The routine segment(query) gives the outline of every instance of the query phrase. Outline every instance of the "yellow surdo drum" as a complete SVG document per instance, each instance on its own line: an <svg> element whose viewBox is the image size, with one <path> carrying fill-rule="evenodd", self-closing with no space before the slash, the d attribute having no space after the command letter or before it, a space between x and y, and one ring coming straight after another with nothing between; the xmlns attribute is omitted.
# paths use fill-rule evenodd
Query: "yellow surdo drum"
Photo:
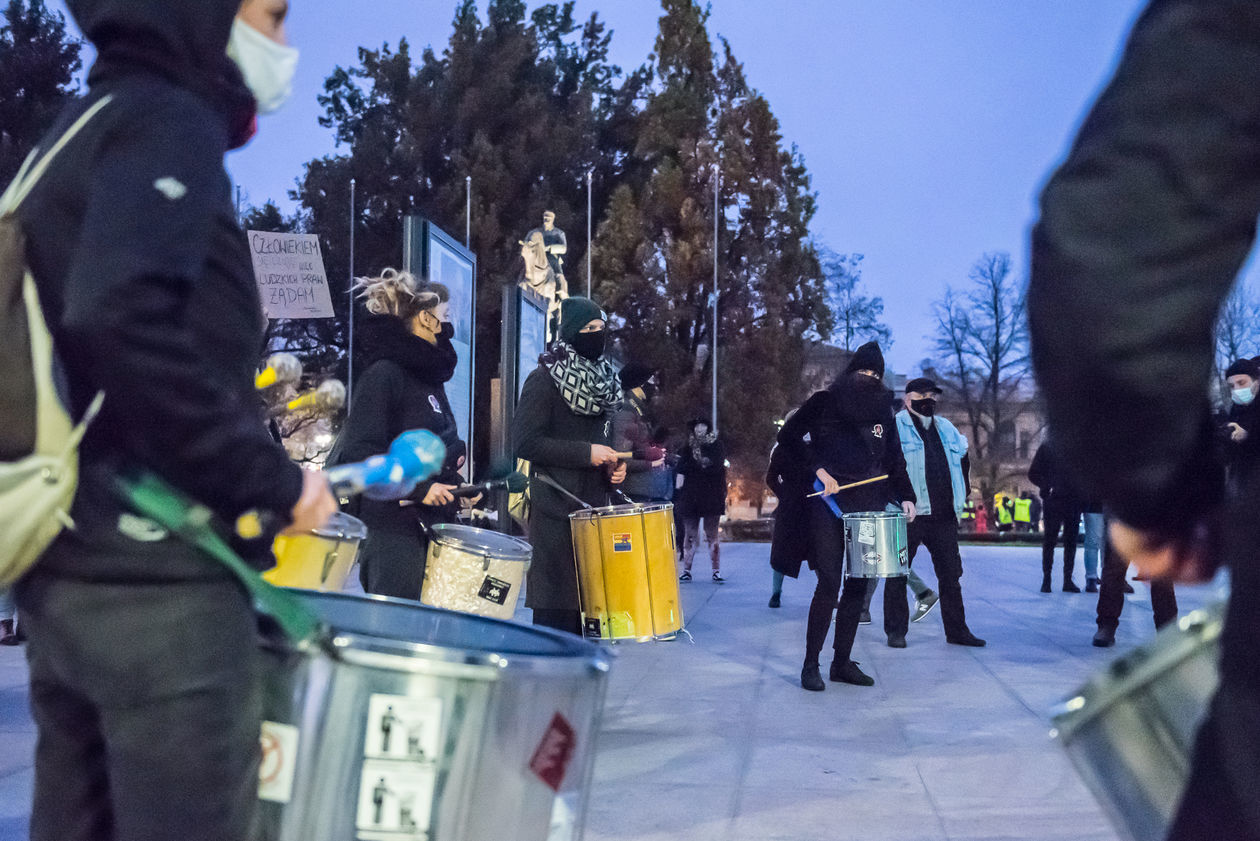
<svg viewBox="0 0 1260 841"><path fill-rule="evenodd" d="M368 532L363 522L345 513L338 512L322 527L305 534L277 536L272 544L277 565L263 574L265 579L274 585L335 592L342 590L357 558L360 545Z"/></svg>
<svg viewBox="0 0 1260 841"><path fill-rule="evenodd" d="M423 604L500 619L509 619L513 617L523 581L532 556L532 546L523 540L489 530L454 524L438 524L432 527L420 600Z"/></svg>
<svg viewBox="0 0 1260 841"><path fill-rule="evenodd" d="M673 639L684 625L675 564L673 504L628 504L577 511L569 516L578 570L579 595L584 634L588 637L615 640Z"/></svg>

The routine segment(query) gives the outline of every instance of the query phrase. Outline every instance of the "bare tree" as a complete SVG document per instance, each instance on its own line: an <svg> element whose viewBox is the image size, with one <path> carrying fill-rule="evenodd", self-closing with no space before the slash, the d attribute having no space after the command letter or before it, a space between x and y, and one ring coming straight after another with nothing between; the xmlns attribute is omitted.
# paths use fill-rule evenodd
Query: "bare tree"
<svg viewBox="0 0 1260 841"><path fill-rule="evenodd" d="M863 343L875 340L886 350L892 343L891 330L881 320L884 310L884 302L880 296L871 297L863 294L861 287L861 263L864 255L856 253L845 255L825 250L819 255L827 292L827 301L832 313L834 327L831 334L831 343L851 352Z"/></svg>
<svg viewBox="0 0 1260 841"><path fill-rule="evenodd" d="M1219 314L1216 327L1216 364L1219 372L1225 371L1232 362L1240 358L1253 356L1260 352L1260 303L1253 292L1240 282L1235 287Z"/></svg>
<svg viewBox="0 0 1260 841"><path fill-rule="evenodd" d="M943 299L932 305L938 333L935 340L936 359L924 365L925 371L942 385L946 402L956 405L964 417L970 445L971 477L987 500L1009 479L1023 471L1025 453L1018 453L1016 420L1034 406L1034 390L1031 383L1024 289L1013 279L1009 253L986 253L972 268L967 285L961 290L948 288Z"/></svg>

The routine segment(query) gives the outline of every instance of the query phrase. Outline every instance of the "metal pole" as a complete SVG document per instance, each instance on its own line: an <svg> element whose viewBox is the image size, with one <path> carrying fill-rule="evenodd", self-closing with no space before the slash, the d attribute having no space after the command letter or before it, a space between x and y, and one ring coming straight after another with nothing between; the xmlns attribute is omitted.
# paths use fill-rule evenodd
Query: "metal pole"
<svg viewBox="0 0 1260 841"><path fill-rule="evenodd" d="M235 204L237 225L243 227L243 220L241 210L241 188L238 183L235 188Z"/></svg>
<svg viewBox="0 0 1260 841"><path fill-rule="evenodd" d="M348 346L347 359L348 363L347 378L347 390L346 409L349 414L353 393L353 348L354 326L354 288L355 284L354 267L355 245L355 217L356 209L355 196L356 182L353 177L350 181L350 205L348 281Z"/></svg>
<svg viewBox="0 0 1260 841"><path fill-rule="evenodd" d="M593 170L589 170L586 174L587 198L587 278L587 297L590 298L592 293L592 190Z"/></svg>
<svg viewBox="0 0 1260 841"><path fill-rule="evenodd" d="M471 176L466 176L466 228L465 247L470 249L471 221Z"/></svg>
<svg viewBox="0 0 1260 841"><path fill-rule="evenodd" d="M718 163L713 163L714 187L714 234L713 238L714 250L713 283L713 325L712 348L711 356L713 381L712 386L712 430L716 433L718 429L718 414L717 410L718 396L718 285L719 213L719 198L720 176Z"/></svg>

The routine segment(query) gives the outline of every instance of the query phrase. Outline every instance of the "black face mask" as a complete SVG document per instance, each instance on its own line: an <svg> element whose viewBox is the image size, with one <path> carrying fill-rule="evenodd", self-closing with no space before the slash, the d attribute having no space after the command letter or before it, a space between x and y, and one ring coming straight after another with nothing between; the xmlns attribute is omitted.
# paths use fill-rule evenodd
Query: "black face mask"
<svg viewBox="0 0 1260 841"><path fill-rule="evenodd" d="M647 384L642 387L644 395L644 400L650 403L655 397L657 393L657 387L651 384Z"/></svg>
<svg viewBox="0 0 1260 841"><path fill-rule="evenodd" d="M606 332L602 330L577 334L570 343L576 352L581 356L591 361L595 361L604 353L606 341Z"/></svg>
<svg viewBox="0 0 1260 841"><path fill-rule="evenodd" d="M438 335L439 338L444 339L453 339L454 335L454 327L452 322L441 322L440 329Z"/></svg>
<svg viewBox="0 0 1260 841"><path fill-rule="evenodd" d="M935 398L925 398L911 401L909 406L914 412L926 417L931 417L934 415L937 402Z"/></svg>

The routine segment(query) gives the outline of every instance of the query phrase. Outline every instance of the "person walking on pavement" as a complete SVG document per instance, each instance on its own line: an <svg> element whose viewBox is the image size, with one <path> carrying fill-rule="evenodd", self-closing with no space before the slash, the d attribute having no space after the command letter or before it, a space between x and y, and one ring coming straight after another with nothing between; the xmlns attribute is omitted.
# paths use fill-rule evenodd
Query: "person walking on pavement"
<svg viewBox="0 0 1260 841"><path fill-rule="evenodd" d="M710 431L708 419L694 419L688 425L690 434L677 466L677 490L675 498L675 513L682 520L684 531L682 558L683 570L679 580L690 582L693 559L699 545L701 526L709 546L713 581L719 583L725 582L720 570L720 547L719 530L721 518L725 513L727 490L725 449L716 431Z"/></svg>
<svg viewBox="0 0 1260 841"><path fill-rule="evenodd" d="M1255 128L1260 106L1260 6L1250 0L1153 0L1138 16L1114 75L1082 123L1068 156L1044 188L1032 237L1028 302L1032 360L1057 448L1085 494L1099 499L1110 516L1110 542L1150 580L1203 581L1222 563L1230 567L1231 589L1220 640L1219 683L1198 734L1184 790L1165 841L1253 841L1260 838L1260 661L1255 655L1260 642L1260 477L1253 476L1227 498L1205 388L1214 355L1213 325L1254 244L1260 205L1260 135Z"/></svg>
<svg viewBox="0 0 1260 841"><path fill-rule="evenodd" d="M881 511L900 508L911 522L915 515L915 494L907 474L892 409L892 395L883 385L884 357L877 343L870 342L858 348L842 374L825 390L814 393L784 425L777 436L777 443L803 455L825 494L833 497L842 511ZM806 499L797 527L810 535L808 561L819 577L809 611L801 684L805 690L820 691L826 688L820 674L819 659L835 612L834 658L829 672L830 680L865 686L875 684L850 657L869 578L845 578L845 526L822 497ZM888 479L841 491L840 484L887 474ZM794 578L799 574L800 560L777 567Z"/></svg>
<svg viewBox="0 0 1260 841"><path fill-rule="evenodd" d="M585 297L568 297L560 304L559 339L539 358L539 365L525 380L511 429L517 457L530 460L532 476L528 535L535 549L527 580L526 605L533 609L533 623L578 635L582 634L575 557L568 515L581 507L578 499L594 507L608 506L610 490L624 482L628 469L612 446L612 418L624 399L616 370L606 356L606 315L596 303Z"/></svg>
<svg viewBox="0 0 1260 841"><path fill-rule="evenodd" d="M794 578L798 576L801 563L809 556L809 534L799 526L805 517L809 495L815 478L809 467L808 454L800 447L795 447L790 443L776 443L772 450L765 483L779 502L773 514L773 527L770 560L772 571L772 591L768 607L780 608L782 587L785 574ZM786 416L791 419L795 409Z"/></svg>
<svg viewBox="0 0 1260 841"><path fill-rule="evenodd" d="M941 614L947 643L981 648L986 642L972 633L966 621L960 581L963 571L958 539L958 517L964 506L970 487L968 441L948 419L936 415L937 400L941 390L932 379L920 377L907 382L903 409L896 416L897 430L909 477L917 502L917 514L908 527L909 559L912 564L920 545L928 550L937 576ZM884 617L888 646L896 648L905 648L909 620L905 577L896 577L885 580Z"/></svg>
<svg viewBox="0 0 1260 841"><path fill-rule="evenodd" d="M1028 472L1029 480L1039 488L1044 505L1045 526L1042 544L1042 559L1043 577L1041 593L1051 592L1051 577L1055 552L1061 530L1063 535L1063 592L1079 593L1081 589L1072 581L1082 509L1081 497L1068 478L1062 465L1057 462L1052 448L1047 441L1039 446Z"/></svg>
<svg viewBox="0 0 1260 841"><path fill-rule="evenodd" d="M287 94L297 51L285 45L286 3L281 0L208 0L189 4L134 0L68 0L71 15L97 50L84 95L67 106L40 147L45 149L91 109L102 106L56 158L19 210L29 263L61 365L69 411L79 419L99 391L106 396L79 449L79 481L70 514L76 527L63 531L13 589L27 637L31 712L37 728L31 840L220 841L251 838L257 818L262 696L256 617L250 596L227 568L130 509L116 491L120 471L148 471L211 509L226 524L252 509L295 534L321 527L337 508L325 477L296 466L268 432L252 379L265 325L246 238L238 226L223 157L251 137L257 112L277 108ZM256 540L234 540L238 553L258 570L273 565L270 528Z"/></svg>
<svg viewBox="0 0 1260 841"><path fill-rule="evenodd" d="M1125 600L1124 595L1132 590L1125 578L1129 563L1105 539L1102 557L1102 575L1097 607L1097 630L1091 642L1095 647L1109 647L1115 644L1115 638ZM1178 615L1178 608L1173 582L1164 580L1153 580L1149 583L1155 626L1157 630L1175 621Z"/></svg>

